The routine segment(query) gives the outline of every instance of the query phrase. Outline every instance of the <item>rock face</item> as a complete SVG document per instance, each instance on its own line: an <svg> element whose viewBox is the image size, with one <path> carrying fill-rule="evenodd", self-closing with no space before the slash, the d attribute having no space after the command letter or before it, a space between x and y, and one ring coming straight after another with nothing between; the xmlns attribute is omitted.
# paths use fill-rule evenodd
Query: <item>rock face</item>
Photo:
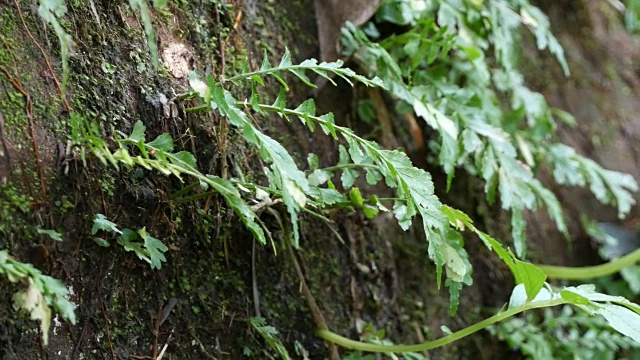
<svg viewBox="0 0 640 360"><path fill-rule="evenodd" d="M338 49L338 42L340 35L340 29L345 22L349 21L357 25L362 25L374 14L380 4L380 0L355 0L351 1L335 0L315 0L315 7L318 26L318 33L320 49L321 61L333 61L337 59L339 54Z"/></svg>
<svg viewBox="0 0 640 360"><path fill-rule="evenodd" d="M629 34L620 20L620 13L607 2L600 3L588 0L569 2L541 1L539 6L549 16L554 32L564 47L571 71L571 78L564 77L552 57L532 55L538 51L530 46L527 58L532 60L526 77L532 88L542 93L551 105L569 112L576 118L577 127L560 124L558 134L560 142L572 146L579 153L594 160L606 168L631 174L636 180L640 178L640 160L638 142L640 138L640 122L637 115L640 111L640 103L636 100L640 94L640 36ZM529 238L534 240L540 248L553 255L547 262L583 265L600 261L593 251L595 246L581 228L579 220L582 214L596 221L614 223L629 229L636 226L640 217L640 207L635 206L624 220L619 219L615 208L602 205L585 189L559 187L554 189L563 205L570 229L575 240L572 250L568 250L564 242L554 240L549 235L552 224L541 211L530 219Z"/></svg>

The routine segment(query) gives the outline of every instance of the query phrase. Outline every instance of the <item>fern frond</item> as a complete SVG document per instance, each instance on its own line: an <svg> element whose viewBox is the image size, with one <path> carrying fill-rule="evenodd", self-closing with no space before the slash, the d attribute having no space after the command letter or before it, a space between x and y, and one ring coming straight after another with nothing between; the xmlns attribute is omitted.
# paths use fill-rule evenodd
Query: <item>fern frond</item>
<svg viewBox="0 0 640 360"><path fill-rule="evenodd" d="M53 30L57 37L60 44L60 50L63 72L63 78L61 86L62 95L60 96L64 97L66 86L69 76L69 52L73 42L71 37L60 24L58 20L66 15L67 9L64 0L39 0L40 4L38 8L38 14Z"/></svg>
<svg viewBox="0 0 640 360"><path fill-rule="evenodd" d="M334 62L325 62L319 63L314 59L308 59L299 64L292 64L289 50L285 48L285 53L277 66L272 66L265 53L263 62L259 70L251 72L241 73L225 80L232 82L242 80L252 80L264 86L263 76L268 75L273 77L288 91L289 87L282 77L282 73L289 72L293 74L304 83L309 86L315 88L316 86L306 74L308 70L326 79L330 82L335 85L335 83L329 74L335 74L353 86L352 79L365 85L375 87L386 87L378 77L371 79L356 73L352 70L348 68L344 68L341 60Z"/></svg>

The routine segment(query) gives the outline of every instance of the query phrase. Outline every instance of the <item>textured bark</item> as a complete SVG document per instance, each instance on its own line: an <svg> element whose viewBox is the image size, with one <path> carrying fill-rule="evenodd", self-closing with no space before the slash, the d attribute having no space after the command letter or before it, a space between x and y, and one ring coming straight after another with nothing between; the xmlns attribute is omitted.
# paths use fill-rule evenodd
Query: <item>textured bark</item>
<svg viewBox="0 0 640 360"><path fill-rule="evenodd" d="M57 39L38 18L31 0L19 2L26 21L23 26L13 1L0 1L0 65L7 72L0 72L0 247L21 261L29 262L72 287L78 322L76 326L54 323L49 346L41 349L35 323L12 311L10 296L0 298L0 359L108 359L150 355L168 342L167 359L242 358L245 347L257 360L274 353L245 321L259 312L275 328L292 354L296 342L315 360L329 356L325 344L314 336L316 325L299 288L299 280L284 250L275 256L269 246L257 246L238 220L217 196L177 207L167 198L184 184L148 171L116 171L91 159L87 167L71 158L67 175L59 158L68 133L69 111L61 100L53 75L61 76ZM182 103L167 110L163 101L187 89L186 70L228 74L242 68L242 58L259 67L264 47L278 57L288 45L297 61L317 56L319 45L322 59L334 59L339 25L348 20L361 23L371 16L374 2L358 2L344 9L338 1L237 2L229 12L206 1L171 2L170 17L153 12L160 53L169 73L153 71L142 26L126 3L103 0L69 1L65 27L75 40L67 98L74 111L99 123L106 139L113 128L128 133L139 118L147 125L149 139L163 132L172 133L178 148L196 153L201 171L227 177L262 173L253 149L247 146L233 129L226 130L218 116L185 114ZM419 229L402 232L389 213L370 221L358 214L341 211L330 215L334 223L329 225L312 218L303 218L300 269L331 330L356 338L366 322L385 330L394 341L408 343L441 336L441 324L456 330L489 315L506 300L513 283L507 269L488 254L474 237L466 240L474 267L474 286L464 290L458 318L449 318L447 291L436 289L433 267L428 264L426 242ZM629 172L639 179L637 156L640 125L638 38L625 33L606 1L543 1L565 48L574 76L564 81L554 60L536 55L531 67L530 81L552 104L574 113L580 126L560 131L562 140L613 169ZM588 239L579 233L578 214L584 212L600 220L616 219L613 210L597 205L585 191L559 189L574 231L576 252L571 252L544 215L532 214L529 234L544 262L580 264L597 261ZM122 227L144 227L171 247L163 268L156 272L114 243L109 249L97 246L91 238L91 218L101 212ZM446 195L443 175L431 168L443 201L472 214L478 225L495 234L507 234L508 217L485 203L480 181L459 176ZM337 145L318 131L312 135L300 124L278 124L271 118L262 128L286 145L302 165L309 151L317 153L325 166L336 162ZM447 348L431 352L432 358L513 358L514 354L484 332ZM337 122L368 131L351 117L353 89L324 87L318 101L321 110L335 112ZM35 225L64 232L64 241L59 243L35 234ZM155 337L156 317L174 297L178 301ZM262 217L278 240L282 233L275 218L266 213ZM304 99L310 93L305 87L293 87L291 99ZM12 294L17 287L0 278L0 294ZM33 118L24 110L29 101L19 89L26 90L34 104ZM317 8L319 34L310 9ZM376 187L375 191L384 196L386 189ZM422 324L432 331L422 335ZM423 155L415 161L426 166ZM33 40L44 48L43 56ZM29 39L25 26L35 35Z"/></svg>

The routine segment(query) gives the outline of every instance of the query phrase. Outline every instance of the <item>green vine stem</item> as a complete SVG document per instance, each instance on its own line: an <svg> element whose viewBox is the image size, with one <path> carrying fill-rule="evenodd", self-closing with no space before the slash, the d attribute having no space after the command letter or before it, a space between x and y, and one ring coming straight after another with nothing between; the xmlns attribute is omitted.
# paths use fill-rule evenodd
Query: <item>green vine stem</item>
<svg viewBox="0 0 640 360"><path fill-rule="evenodd" d="M318 330L317 335L323 339L334 343L347 349L371 352L395 353L410 352L419 352L444 346L461 339L498 322L502 321L527 310L546 307L551 307L571 303L563 299L550 300L528 303L520 307L507 310L470 326L439 339L418 344L410 345L384 345L367 343L350 339L327 330ZM640 248L622 257L600 265L584 267L569 267L545 265L537 265L550 278L569 280L581 280L606 276L613 274L628 266L640 261Z"/></svg>
<svg viewBox="0 0 640 360"><path fill-rule="evenodd" d="M546 265L536 265L550 278L569 280L581 280L601 277L613 274L628 266L632 265L639 261L640 261L640 249L638 249L622 257L600 265L583 267L569 267Z"/></svg>
<svg viewBox="0 0 640 360"><path fill-rule="evenodd" d="M316 335L325 340L334 343L344 348L370 352L394 353L413 352L419 352L444 346L470 335L489 326L525 311L538 308L551 307L570 303L567 300L561 299L531 302L519 307L502 312L463 329L446 336L439 339L418 344L410 345L384 345L368 343L352 340L327 330L318 330Z"/></svg>

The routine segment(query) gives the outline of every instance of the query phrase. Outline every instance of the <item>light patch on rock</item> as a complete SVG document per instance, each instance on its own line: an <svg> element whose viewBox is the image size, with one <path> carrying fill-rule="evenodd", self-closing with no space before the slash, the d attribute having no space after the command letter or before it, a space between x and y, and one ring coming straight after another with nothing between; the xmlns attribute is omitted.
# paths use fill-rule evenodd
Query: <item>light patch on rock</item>
<svg viewBox="0 0 640 360"><path fill-rule="evenodd" d="M162 51L162 56L164 64L174 77L181 79L185 77L190 69L189 62L192 55L189 49L183 43L169 43L167 47Z"/></svg>
<svg viewBox="0 0 640 360"><path fill-rule="evenodd" d="M62 325L61 321L60 321L58 316L57 313L53 320L54 325L53 329L53 333L54 335L58 335L57 333L58 327L59 329Z"/></svg>

